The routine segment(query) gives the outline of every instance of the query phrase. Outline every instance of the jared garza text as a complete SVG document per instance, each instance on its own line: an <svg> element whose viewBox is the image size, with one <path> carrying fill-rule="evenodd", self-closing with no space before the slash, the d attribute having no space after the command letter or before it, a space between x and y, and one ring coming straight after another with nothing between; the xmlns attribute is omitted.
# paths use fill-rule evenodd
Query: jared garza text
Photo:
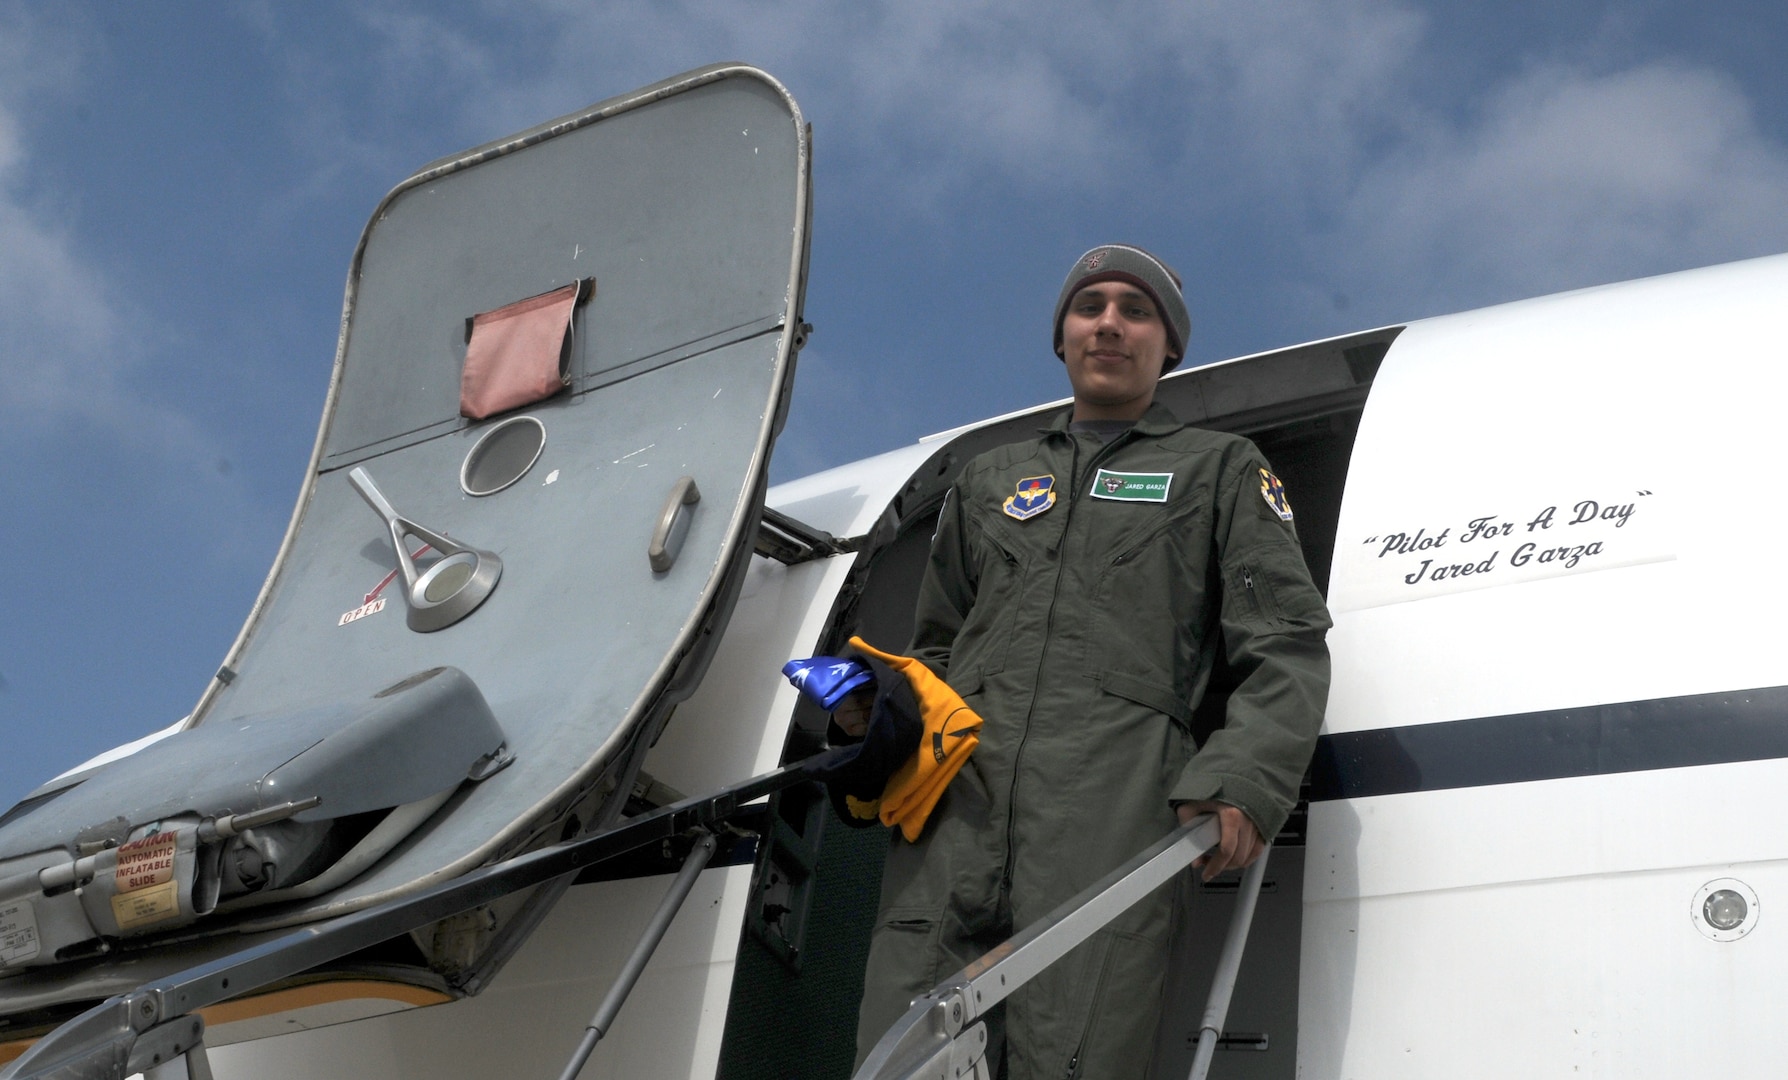
<svg viewBox="0 0 1788 1080"><path fill-rule="evenodd" d="M1412 534L1401 532L1367 539L1366 543L1383 542L1378 557L1427 553L1418 568L1403 577L1404 584L1415 585L1425 580L1436 582L1495 571L1503 549L1499 546L1480 560L1474 557L1494 541L1532 533L1542 534L1538 539L1522 542L1511 552L1506 563L1517 568L1535 564L1557 564L1563 568L1574 568L1580 561L1603 554L1603 541L1552 543L1548 541L1573 539L1567 536L1543 536L1546 530L1603 522L1617 529L1625 526L1635 513L1636 503L1615 504L1584 499L1571 506L1568 516L1561 514L1558 506L1548 506L1532 517L1518 534L1516 522L1501 519L1497 514L1471 518L1455 537L1451 526L1430 537L1423 528ZM1457 562L1442 562L1448 557L1474 556ZM1445 553L1440 550L1454 544L1461 546ZM1468 552L1462 548L1467 544L1480 545Z"/></svg>

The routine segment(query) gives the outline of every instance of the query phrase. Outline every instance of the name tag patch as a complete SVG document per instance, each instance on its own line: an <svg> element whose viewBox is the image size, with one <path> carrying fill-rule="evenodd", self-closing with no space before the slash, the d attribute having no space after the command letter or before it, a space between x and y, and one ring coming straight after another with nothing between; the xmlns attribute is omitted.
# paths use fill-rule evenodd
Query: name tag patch
<svg viewBox="0 0 1788 1080"><path fill-rule="evenodd" d="M1101 468L1097 471L1089 494L1096 498L1118 501L1135 501L1164 503L1168 500L1173 473L1141 473L1117 472Z"/></svg>

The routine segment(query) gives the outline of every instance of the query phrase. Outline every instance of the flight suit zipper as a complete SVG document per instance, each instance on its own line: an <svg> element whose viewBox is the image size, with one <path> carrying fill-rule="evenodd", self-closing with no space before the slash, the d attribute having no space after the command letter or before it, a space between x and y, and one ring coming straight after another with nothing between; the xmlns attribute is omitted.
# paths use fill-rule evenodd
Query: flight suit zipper
<svg viewBox="0 0 1788 1080"><path fill-rule="evenodd" d="M1016 851L1017 793L1024 752L1031 729L1036 701L1036 688L1040 682L1053 632L1053 617L1059 598L1063 556L1071 531L1074 511L1081 496L1081 476L1078 466L1079 439L1068 433L1070 446L1069 489L1065 518L1059 540L1048 552L1054 558L1052 590L1043 628L1043 637L1031 683L1031 695L1018 744L1014 752L1007 806L1006 854L1002 876L1002 895L1010 897ZM1118 448L1134 440L1134 429L1122 433L1095 453L1088 463L1089 472Z"/></svg>

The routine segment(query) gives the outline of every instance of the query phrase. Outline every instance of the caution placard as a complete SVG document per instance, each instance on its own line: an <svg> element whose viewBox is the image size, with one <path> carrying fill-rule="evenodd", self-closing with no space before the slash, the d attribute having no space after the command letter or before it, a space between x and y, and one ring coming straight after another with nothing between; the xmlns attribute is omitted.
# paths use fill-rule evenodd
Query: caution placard
<svg viewBox="0 0 1788 1080"><path fill-rule="evenodd" d="M117 850L114 884L115 893L125 894L170 882L173 878L177 836L175 832L163 832L121 845Z"/></svg>

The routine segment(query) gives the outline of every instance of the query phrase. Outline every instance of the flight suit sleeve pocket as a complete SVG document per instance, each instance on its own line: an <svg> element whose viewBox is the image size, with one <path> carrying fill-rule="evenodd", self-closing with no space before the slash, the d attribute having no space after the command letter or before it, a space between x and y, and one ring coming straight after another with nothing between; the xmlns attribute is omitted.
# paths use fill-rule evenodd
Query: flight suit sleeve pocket
<svg viewBox="0 0 1788 1080"><path fill-rule="evenodd" d="M1190 729L1193 714L1189 703L1171 689L1133 676L1108 671L1100 674L1099 681L1102 690L1171 717L1184 728Z"/></svg>
<svg viewBox="0 0 1788 1080"><path fill-rule="evenodd" d="M1272 606L1266 585L1249 560L1238 558L1228 563L1223 570L1225 621L1260 627L1269 626L1277 610Z"/></svg>
<svg viewBox="0 0 1788 1080"><path fill-rule="evenodd" d="M1290 544L1267 544L1252 548L1225 565L1224 578L1227 605L1232 605L1229 617L1275 632L1327 627L1331 624L1323 599L1310 582L1299 551Z"/></svg>

